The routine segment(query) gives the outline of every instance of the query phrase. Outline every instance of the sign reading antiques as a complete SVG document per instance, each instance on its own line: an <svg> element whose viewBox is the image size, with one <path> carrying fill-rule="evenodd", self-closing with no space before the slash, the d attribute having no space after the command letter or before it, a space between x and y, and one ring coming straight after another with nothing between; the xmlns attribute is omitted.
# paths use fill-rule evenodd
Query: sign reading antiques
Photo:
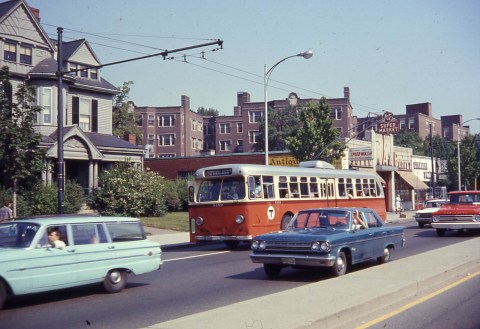
<svg viewBox="0 0 480 329"><path fill-rule="evenodd" d="M378 130L377 132L381 134L395 134L399 132L400 130L400 126L399 122L393 115L393 113L389 112L385 112L382 117L381 121L378 124Z"/></svg>

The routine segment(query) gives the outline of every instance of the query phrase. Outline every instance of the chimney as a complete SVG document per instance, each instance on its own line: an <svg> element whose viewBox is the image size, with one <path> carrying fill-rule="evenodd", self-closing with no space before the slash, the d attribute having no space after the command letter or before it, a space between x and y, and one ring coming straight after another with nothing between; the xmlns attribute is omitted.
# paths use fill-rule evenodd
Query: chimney
<svg viewBox="0 0 480 329"><path fill-rule="evenodd" d="M181 106L184 110L189 111L190 109L190 100L188 96L182 95L181 98Z"/></svg>
<svg viewBox="0 0 480 329"><path fill-rule="evenodd" d="M250 94L247 92L238 92L237 95L237 106L241 106L245 103L249 103L250 101Z"/></svg>
<svg viewBox="0 0 480 329"><path fill-rule="evenodd" d="M349 87L344 87L344 98L347 98L345 99L350 100L350 92Z"/></svg>
<svg viewBox="0 0 480 329"><path fill-rule="evenodd" d="M29 8L33 15L37 21L39 24L40 22L40 13L39 15L40 10L36 8L32 7L29 6Z"/></svg>

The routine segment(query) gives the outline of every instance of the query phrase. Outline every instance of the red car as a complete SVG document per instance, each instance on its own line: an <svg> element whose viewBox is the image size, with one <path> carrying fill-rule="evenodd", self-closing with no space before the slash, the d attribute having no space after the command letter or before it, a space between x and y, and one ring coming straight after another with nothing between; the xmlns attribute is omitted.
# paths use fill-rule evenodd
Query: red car
<svg viewBox="0 0 480 329"><path fill-rule="evenodd" d="M447 230L480 230L480 191L455 191L449 193L449 202L446 204L433 214L432 221L432 225L436 230L438 236L444 236Z"/></svg>

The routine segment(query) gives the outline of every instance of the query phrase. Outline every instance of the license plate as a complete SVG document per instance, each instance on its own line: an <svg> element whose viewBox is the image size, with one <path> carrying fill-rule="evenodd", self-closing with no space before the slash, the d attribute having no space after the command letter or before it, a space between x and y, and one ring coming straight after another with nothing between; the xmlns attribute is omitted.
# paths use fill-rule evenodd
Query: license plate
<svg viewBox="0 0 480 329"><path fill-rule="evenodd" d="M296 263L295 259L293 258L282 258L282 263L288 265L295 265Z"/></svg>

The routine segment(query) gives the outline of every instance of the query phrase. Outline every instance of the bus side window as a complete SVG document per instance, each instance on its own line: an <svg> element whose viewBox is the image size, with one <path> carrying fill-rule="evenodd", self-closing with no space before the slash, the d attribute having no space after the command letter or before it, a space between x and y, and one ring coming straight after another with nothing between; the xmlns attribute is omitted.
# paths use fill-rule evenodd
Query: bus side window
<svg viewBox="0 0 480 329"><path fill-rule="evenodd" d="M258 198L262 198L262 188L260 180L260 176L249 176L248 180L249 190L249 195L251 199Z"/></svg>
<svg viewBox="0 0 480 329"><path fill-rule="evenodd" d="M288 198L288 188L287 177L285 176L280 176L279 179L279 184L278 188L279 190L280 198Z"/></svg>
<svg viewBox="0 0 480 329"><path fill-rule="evenodd" d="M273 176L262 176L264 198L273 198L275 197L274 190Z"/></svg>

